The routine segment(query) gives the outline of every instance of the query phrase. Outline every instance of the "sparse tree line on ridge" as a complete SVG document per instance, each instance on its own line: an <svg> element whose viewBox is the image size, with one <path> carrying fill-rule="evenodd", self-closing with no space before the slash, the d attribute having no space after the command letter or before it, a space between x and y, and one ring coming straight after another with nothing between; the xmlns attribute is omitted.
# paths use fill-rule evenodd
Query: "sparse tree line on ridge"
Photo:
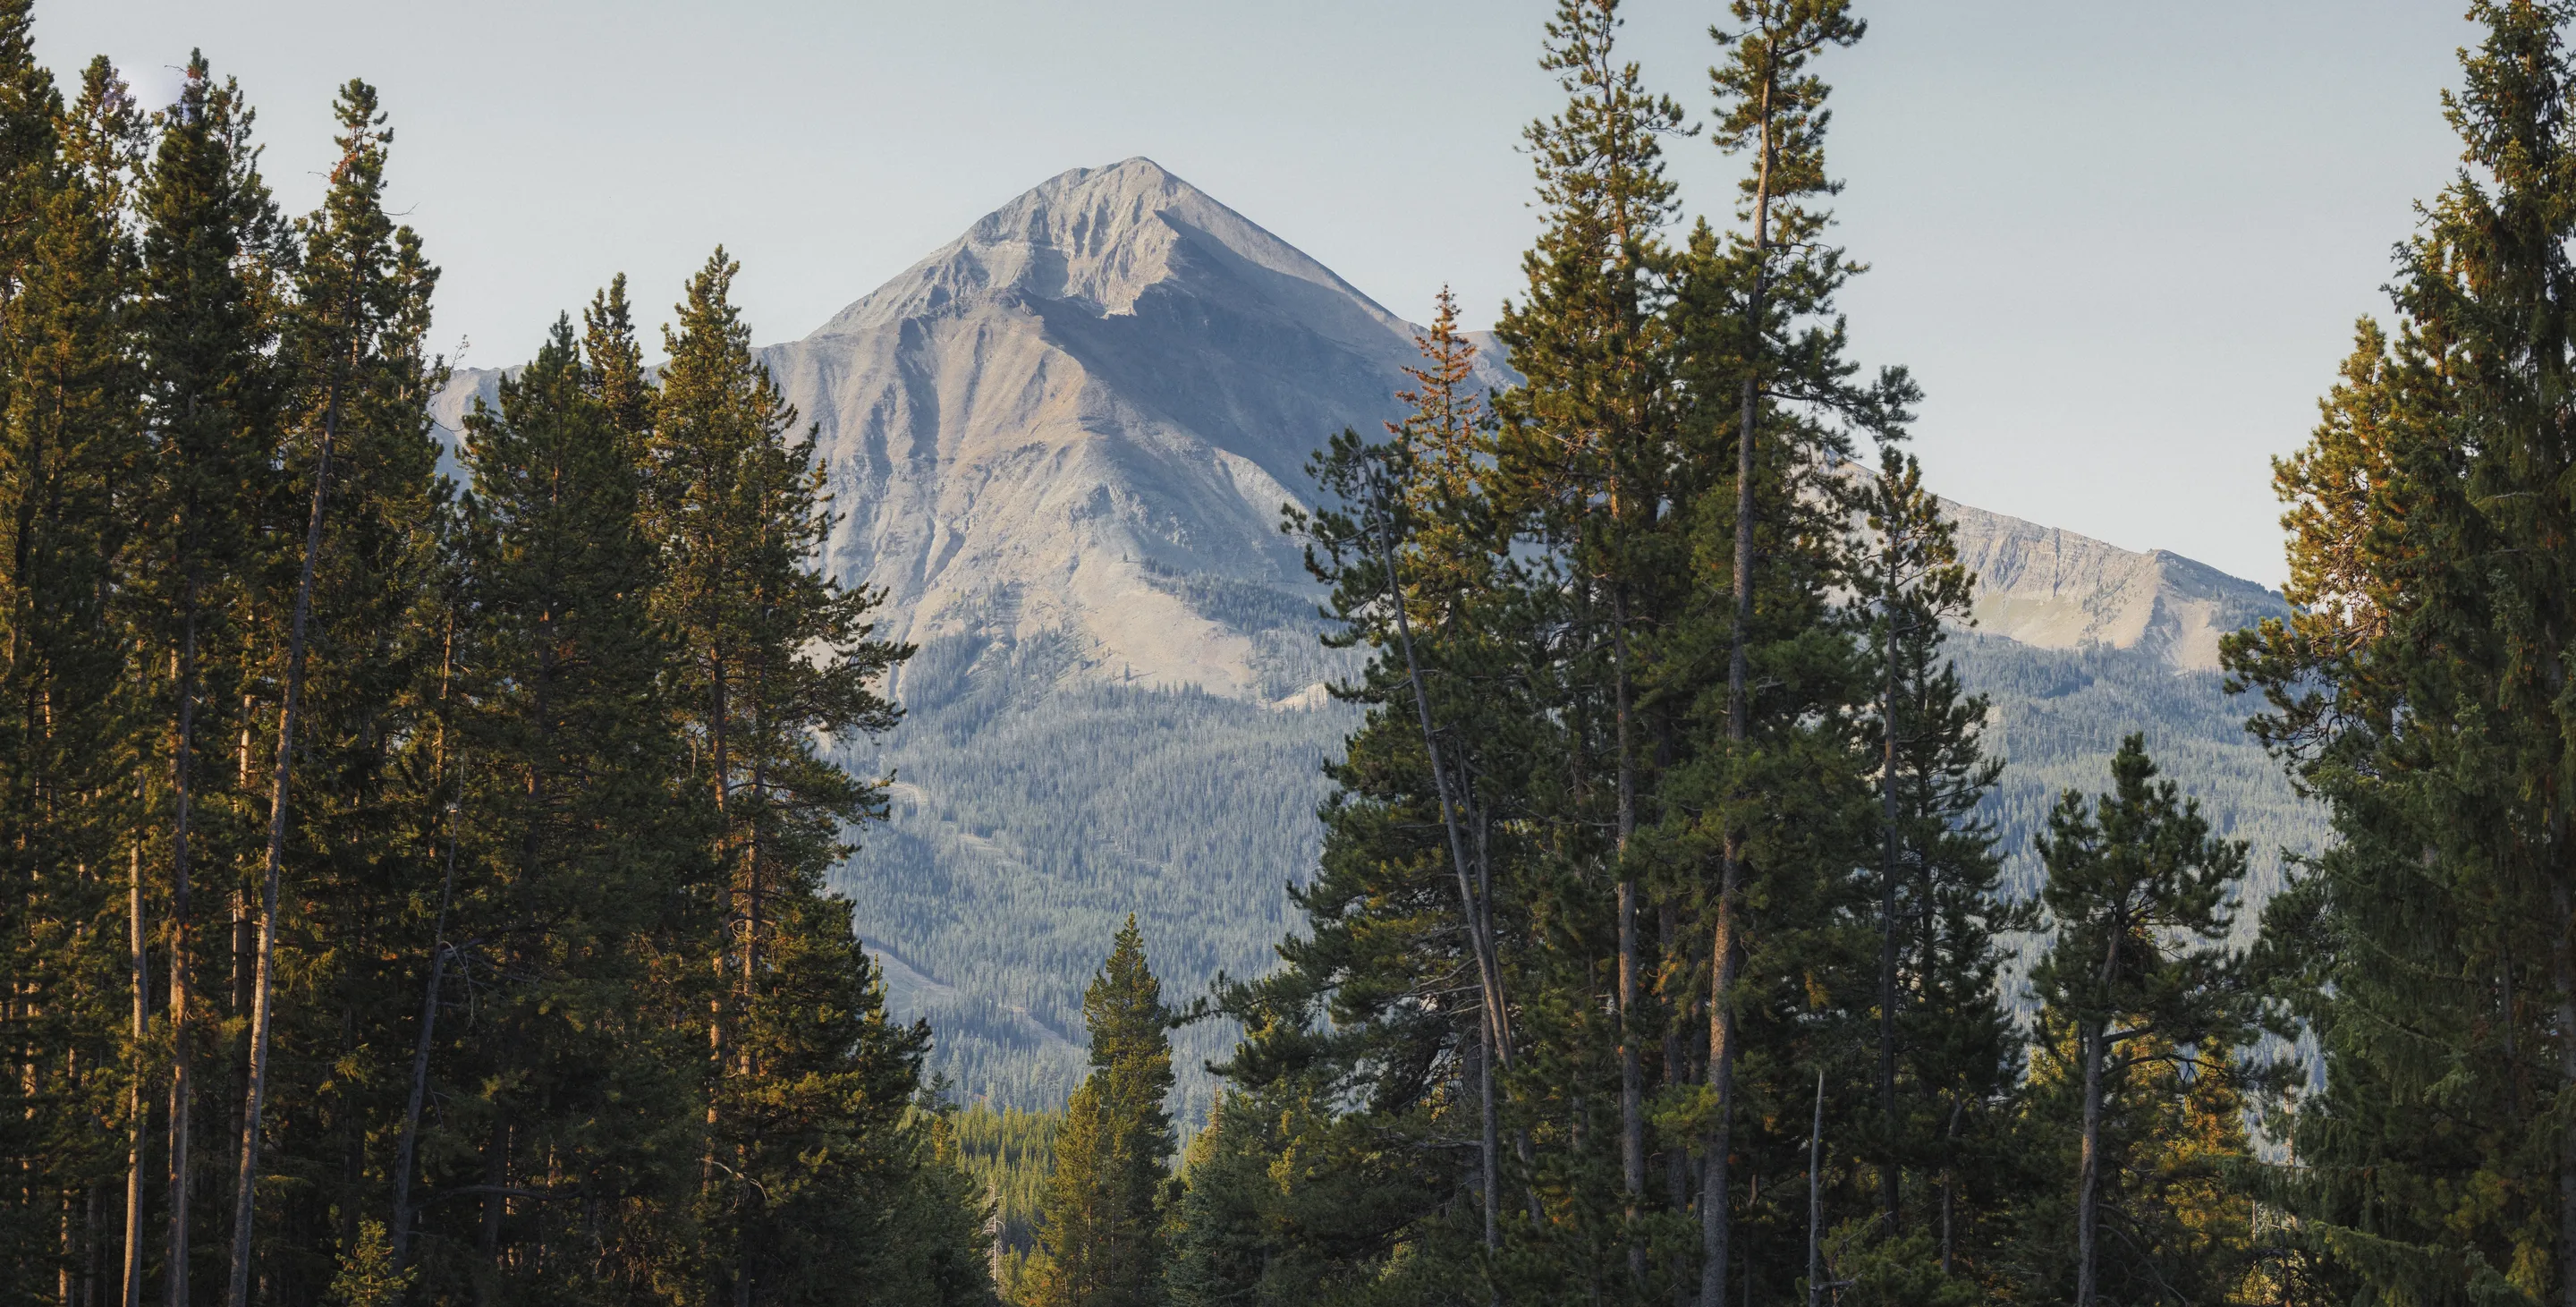
<svg viewBox="0 0 2576 1307"><path fill-rule="evenodd" d="M897 1025L827 873L883 803L828 750L897 727L882 675L907 656L815 562L830 516L807 431L751 353L721 249L688 283L649 372L621 276L464 422L461 486L444 477L425 405L446 374L424 345L436 268L381 204L391 133L369 87L348 83L325 201L291 222L268 197L240 90L192 60L177 104L146 114L102 59L66 95L34 59L27 0L0 7L0 968L0 1302L37 1304L828 1303L1131 1307L1333 1303L2576 1303L2576 122L2566 0L2483 0L2450 113L2465 165L2399 252L2393 327L2366 321L2309 446L2279 464L2295 613L2226 642L2232 684L2262 698L2251 729L2336 822L2241 950L2227 947L2248 859L2129 739L2102 794L2066 793L2049 819L2036 898L2001 894L1985 704L1945 650L1974 584L1904 442L1917 387L1851 361L1836 295L1860 268L1832 243L1823 58L1865 36L1846 0L1733 0L1718 17L1710 137L1745 169L1731 214L1685 225L1663 153L1698 131L1617 52L1617 0L1560 0L1542 55L1566 100L1526 133L1544 225L1496 331L1523 383L1488 396L1444 295L1396 425L1337 437L1314 460L1320 507L1288 517L1361 673L1337 691L1367 713L1329 773L1322 857L1272 971L1167 999L1132 919L1083 998L1091 1071L1060 1114L959 1114L920 1072L931 1030ZM1180 1147L1168 1032L1219 1017L1242 1028L1214 1114Z"/></svg>

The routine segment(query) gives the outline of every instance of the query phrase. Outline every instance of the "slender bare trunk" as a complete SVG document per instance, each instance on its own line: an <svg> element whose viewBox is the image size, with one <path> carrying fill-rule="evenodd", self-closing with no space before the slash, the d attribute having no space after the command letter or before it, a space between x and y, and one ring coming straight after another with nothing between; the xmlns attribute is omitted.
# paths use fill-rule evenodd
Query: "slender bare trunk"
<svg viewBox="0 0 2576 1307"><path fill-rule="evenodd" d="M2558 926L2553 936L2552 958L2557 1005L2556 1021L2559 1037L2560 1093L2576 1095L2576 957L2571 957L2571 907L2566 868L2553 867L2554 919ZM2559 1233L2562 1301L2568 1307L2576 1307L2576 1122L2558 1126L2557 1186L2560 1206ZM2552 850L2567 848L2564 807L2552 817Z"/></svg>
<svg viewBox="0 0 2576 1307"><path fill-rule="evenodd" d="M728 968L727 948L736 910L729 871L725 879L724 940L720 940L713 962L716 983L711 990L708 1033L710 1067L705 1121L707 1132L701 1167L701 1191L713 1189L716 1139L720 1123L720 1100L726 1069L725 1004L723 991ZM711 702L710 741L714 775L713 799L716 804L721 852L729 855L733 837L730 822L726 681L724 660L710 633Z"/></svg>
<svg viewBox="0 0 2576 1307"><path fill-rule="evenodd" d="M759 944L764 922L762 872L763 844L762 806L765 794L765 759L754 763L750 781L752 808L745 860L745 925L740 974L740 1012L748 1022L755 1000L758 987ZM747 1038L741 1043L740 1072L747 1079L758 1076L755 1041Z"/></svg>
<svg viewBox="0 0 2576 1307"><path fill-rule="evenodd" d="M1953 1274L1955 1253L1954 1230L1955 1190L1957 1173L1955 1159L1945 1157L1940 1199L1941 1207L1941 1269L1945 1276ZM1965 1105L1965 1099L1954 1099L1944 1134L1945 1146L1955 1147L1960 1117Z"/></svg>
<svg viewBox="0 0 2576 1307"><path fill-rule="evenodd" d="M2078 1221L2078 1278L2075 1307L2093 1307L2096 1297L2097 1223L2105 1031L2101 1020L2087 1017L2079 1034L2083 1084L2081 1151L2079 1165Z"/></svg>
<svg viewBox="0 0 2576 1307"><path fill-rule="evenodd" d="M1492 1031L1488 1026L1480 1030L1478 1045L1478 1086L1480 1102L1480 1128L1483 1232L1485 1245L1489 1253L1499 1250L1500 1148L1494 1069L1495 1055Z"/></svg>
<svg viewBox="0 0 2576 1307"><path fill-rule="evenodd" d="M245 1099L236 1185L229 1307L248 1307L255 1208L255 1189L275 1004L274 962L281 869L291 790L293 749L306 666L306 640L322 534L339 404L336 387L324 422L316 460L307 534L289 631L287 667L279 720L279 738L272 780L271 811L263 875L252 1018L249 1083Z"/></svg>
<svg viewBox="0 0 2576 1307"><path fill-rule="evenodd" d="M413 1215L410 1196L419 1123L424 1103L428 1065L448 949L444 935L452 903L463 785L459 775L447 806L447 844L439 905L434 925L430 973L425 989L421 1018L409 1083L404 1120L397 1151L391 1244L393 1263L398 1273L406 1267ZM455 627L451 611L442 653L440 701L443 710L447 708L453 667ZM437 784L449 784L446 715L442 710L434 758Z"/></svg>
<svg viewBox="0 0 2576 1307"><path fill-rule="evenodd" d="M129 1135L129 1153L126 1184L120 1300L122 1307L140 1307L142 1290L142 1252L144 1209L144 1141L147 1116L143 1068L149 1009L149 980L140 831L130 850L129 899L129 940L132 1054L126 1103Z"/></svg>
<svg viewBox="0 0 2576 1307"><path fill-rule="evenodd" d="M1822 1218L1824 1072L1820 1069L1817 1076L1810 1141L1808 1180L1807 1260L1808 1266L1807 1307L1820 1307L1825 1293L1825 1274L1821 1252Z"/></svg>
<svg viewBox="0 0 2576 1307"><path fill-rule="evenodd" d="M191 817L197 626L197 580L192 574L183 588L182 630L176 679L178 725L173 764L174 801L169 1008L172 1036L172 1058L168 1142L169 1218L166 1281L168 1307L188 1307L189 1289L193 1095L192 1072L193 1055L189 1003L192 992Z"/></svg>
<svg viewBox="0 0 2576 1307"><path fill-rule="evenodd" d="M1884 544L1885 583L1884 614L1885 621L1882 716L1883 744L1881 788L1883 839L1880 885L1880 927L1878 1084L1884 1138L1879 1180L1883 1229L1891 1236L1897 1232L1901 1191L1897 1086L1897 981L1896 886L1899 869L1898 794L1899 743L1897 638L1900 613L1898 562L1891 514L1889 539Z"/></svg>
<svg viewBox="0 0 2576 1307"><path fill-rule="evenodd" d="M1510 1066L1511 1042L1492 937L1490 917L1476 892L1477 875L1471 871L1460 821L1460 804L1453 800L1450 777L1442 761L1426 689L1412 637L1392 536L1393 490L1381 481L1375 485L1378 544L1395 621L1461 897L1462 919L1479 972L1484 1038L1496 1061ZM1480 1137L1488 1183L1485 1226L1488 1251L1499 1249L1499 1226L1494 1211L1497 1196L1499 1130L1489 1062L1481 1105Z"/></svg>
<svg viewBox="0 0 2576 1307"><path fill-rule="evenodd" d="M1632 1231L1627 1257L1632 1278L1642 1283L1646 1273L1644 1245L1635 1236L1646 1176L1642 1062L1638 1046L1639 946L1637 925L1638 889L1628 858L1636 824L1636 779L1633 696L1628 660L1627 615L1624 588L1613 586L1613 619L1617 810L1616 814L1617 1000L1619 1042L1622 1179L1627 1199L1625 1218Z"/></svg>
<svg viewBox="0 0 2576 1307"><path fill-rule="evenodd" d="M1700 1307L1723 1307L1723 1288L1730 1250L1731 1225L1728 1208L1730 1152L1732 1144L1733 1066L1737 1053L1732 996L1740 953L1735 935L1735 920L1738 858L1731 836L1722 867L1722 881L1712 953L1714 963L1711 988L1709 1083L1714 1089L1716 1118L1705 1143L1700 1204L1703 1250L1700 1293Z"/></svg>
<svg viewBox="0 0 2576 1307"><path fill-rule="evenodd" d="M457 834L458 806L452 800L449 811L449 838L432 950L432 963L425 989L395 1169L394 1224L391 1238L393 1259L397 1271L407 1267L408 1248L414 1214L410 1198L419 1125L424 1104L427 1075L445 966L450 950L444 935L452 900Z"/></svg>

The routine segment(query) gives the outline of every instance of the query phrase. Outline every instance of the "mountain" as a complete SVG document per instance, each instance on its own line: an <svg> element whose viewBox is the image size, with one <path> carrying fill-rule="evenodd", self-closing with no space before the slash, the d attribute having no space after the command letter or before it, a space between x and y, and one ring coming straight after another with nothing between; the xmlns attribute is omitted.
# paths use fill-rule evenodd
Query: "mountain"
<svg viewBox="0 0 2576 1307"><path fill-rule="evenodd" d="M894 775L892 823L870 831L840 877L901 1014L933 1020L937 1067L961 1093L1038 1106L1058 1101L1082 1071L1080 991L1125 915L1137 914L1169 994L1186 1001L1218 974L1259 972L1294 919L1287 892L1316 858L1320 768L1358 719L1322 689L1348 662L1318 646L1317 594L1277 526L1281 505L1302 500L1306 457L1344 426L1372 434L1397 413L1418 330L1273 235L1147 160L1065 172L1005 205L802 340L761 350L788 397L811 422L839 514L825 562L843 582L885 591L884 629L920 645L896 684L908 716L881 745L850 748L851 766ZM1966 558L1980 574L1976 629L1958 641L1962 668L1997 701L1989 738L2014 763L1990 807L2025 885L2036 874L2026 851L2059 787L2100 787L2121 733L2142 728L2175 775L2207 798L2222 827L2266 849L2313 846L2322 828L2250 742L2214 671L2217 635L2284 607L2276 594L2169 553L2140 553L1953 503ZM1201 1112L1231 1032L1203 1023L1178 1036L1184 1115ZM497 374L460 372L432 409L450 430ZM1514 379L1489 356L1487 385Z"/></svg>
<svg viewBox="0 0 2576 1307"><path fill-rule="evenodd" d="M845 518L830 543L830 564L845 578L886 590L900 633L917 641L978 632L1062 637L1070 672L1084 679L1270 701L1310 690L1317 678L1307 653L1264 646L1265 611L1309 607L1297 552L1278 532L1280 506L1297 500L1304 460L1333 429L1371 430L1396 412L1390 382L1415 355L1415 329L1292 247L1144 158L1064 173L1014 200L802 340L763 353L785 390L823 431L822 450Z"/></svg>
<svg viewBox="0 0 2576 1307"><path fill-rule="evenodd" d="M2176 670L2217 671L2220 636L2289 610L2280 594L2167 551L2132 552L2059 528L2046 527L1950 501L1944 503L1957 528L1961 559L1979 577L1973 610L1979 629L2035 648L2069 650L2093 646L2145 651Z"/></svg>

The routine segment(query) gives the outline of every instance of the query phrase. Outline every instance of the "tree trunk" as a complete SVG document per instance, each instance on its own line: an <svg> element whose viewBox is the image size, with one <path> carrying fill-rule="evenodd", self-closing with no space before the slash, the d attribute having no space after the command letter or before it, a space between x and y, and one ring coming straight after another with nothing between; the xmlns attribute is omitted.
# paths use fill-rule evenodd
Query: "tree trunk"
<svg viewBox="0 0 2576 1307"><path fill-rule="evenodd" d="M746 1022L750 1020L758 987L759 944L763 921L762 867L766 773L764 757L753 764L750 782L751 809L745 863L745 926L740 973L740 1013ZM747 1038L741 1042L740 1073L748 1081L759 1075L755 1040ZM765 695L760 695L755 701L765 703Z"/></svg>
<svg viewBox="0 0 2576 1307"><path fill-rule="evenodd" d="M1955 1157L1944 1157L1941 1191L1941 1267L1944 1277L1953 1274L1955 1253L1954 1232L1955 1193L1957 1171ZM1953 1100L1953 1107L1944 1131L1945 1151L1955 1148L1960 1117L1965 1105L1965 1099Z"/></svg>
<svg viewBox="0 0 2576 1307"><path fill-rule="evenodd" d="M1732 995L1740 952L1733 932L1739 864L1731 837L1723 861L1721 891L1712 954L1714 962L1711 991L1709 1083L1714 1090L1716 1115L1705 1141L1700 1205L1703 1251L1699 1307L1724 1307L1723 1288L1728 1263L1731 1226L1727 1209L1736 1045Z"/></svg>
<svg viewBox="0 0 2576 1307"><path fill-rule="evenodd" d="M1492 939L1490 919L1479 900L1460 825L1460 805L1452 800L1450 779L1442 761L1423 678L1413 642L1392 539L1392 492L1380 479L1371 486L1377 492L1378 541L1393 613L1404 657L1461 897L1462 916L1479 971L1485 1040L1504 1067L1510 1066L1510 1035ZM1498 1175L1499 1129L1489 1067L1481 1100L1480 1138L1489 1186ZM1493 1212L1495 1189L1488 1188L1486 1236L1489 1251L1499 1249L1499 1226Z"/></svg>
<svg viewBox="0 0 2576 1307"><path fill-rule="evenodd" d="M168 1307L187 1307L189 1298L192 1087L191 1074L193 1056L189 1006L192 967L190 829L195 712L196 578L192 575L184 586L181 645L177 659L178 726L173 765L174 801L169 1008L172 1032L172 1064L168 1156L169 1196L168 1202L169 1234L165 1275Z"/></svg>
<svg viewBox="0 0 2576 1307"><path fill-rule="evenodd" d="M712 962L715 981L709 995L709 1077L705 1122L707 1134L702 1154L701 1191L711 1194L714 1181L722 1086L726 1071L725 1007L724 988L727 978L727 950L733 925L734 907L730 872L726 873L724 883L726 902L722 930ZM711 674L709 733L714 775L713 796L717 812L721 855L729 854L733 836L730 824L726 681L726 668L718 642L722 638L711 621L708 656Z"/></svg>
<svg viewBox="0 0 2576 1307"><path fill-rule="evenodd" d="M2556 928L2552 948L2559 1037L2560 1094L2576 1096L2576 958L2571 958L2571 906L2566 869L2558 868L2552 878ZM2558 1192L2561 1298L2566 1307L2576 1307L2576 1121L2559 1124L2556 1178ZM2552 850L2566 849L2564 807L2552 818Z"/></svg>
<svg viewBox="0 0 2576 1307"><path fill-rule="evenodd" d="M420 1118L423 1109L429 1061L448 948L444 938L444 925L452 895L454 846L452 835L437 929L433 943L431 972L427 981L396 1162L393 1233L391 1241L394 1266L398 1272L408 1266L408 1249L414 1215L410 1197Z"/></svg>
<svg viewBox="0 0 2576 1307"><path fill-rule="evenodd" d="M1896 1067L1897 942L1896 929L1896 885L1899 868L1898 797L1898 760L1899 756L1897 638L1900 596L1895 543L1892 536L1885 548L1886 587L1884 612L1887 628L1884 643L1882 798L1883 843L1881 872L1878 1064L1879 1093L1884 1136L1880 1176L1880 1199L1884 1233L1892 1237L1897 1231L1901 1185Z"/></svg>
<svg viewBox="0 0 2576 1307"><path fill-rule="evenodd" d="M2083 1086L2081 1150L2079 1168L2078 1219L2078 1280L2074 1307L2093 1307L2097 1292L2096 1265L2103 1065L2105 1056L2102 1021L2087 1018L2080 1032Z"/></svg>
<svg viewBox="0 0 2576 1307"><path fill-rule="evenodd" d="M447 844L440 901L433 932L431 973L427 981L396 1162L391 1247L393 1265L398 1274L408 1267L408 1249L413 1217L410 1195L419 1122L424 1103L428 1066L447 951L445 929L451 909L463 790L461 768L447 811ZM447 725L444 710L448 704L454 652L454 616L451 609L442 654L440 701L442 712L434 759L438 784L448 783Z"/></svg>
<svg viewBox="0 0 2576 1307"><path fill-rule="evenodd" d="M271 812L264 868L253 1002L249 1083L245 1100L236 1185L229 1307L249 1307L256 1178L267 1084L270 1044L276 1003L274 963L281 868L291 787L293 746L306 667L306 639L322 533L339 403L336 388L324 423L316 463L307 534L289 631L288 657L271 794Z"/></svg>
<svg viewBox="0 0 2576 1307"><path fill-rule="evenodd" d="M126 1101L129 1149L125 1199L123 1253L120 1283L120 1307L141 1307L144 1173L143 1167L146 1112L142 1066L149 1014L148 973L140 832L130 848L129 903L129 948L131 983L131 1031L133 1052Z"/></svg>
<svg viewBox="0 0 2576 1307"><path fill-rule="evenodd" d="M1823 1128L1825 1075L1820 1068L1817 1078L1809 1149L1807 1248L1808 1275L1807 1296L1808 1307L1820 1307L1825 1294L1825 1274L1821 1252L1823 1202L1822 1197Z"/></svg>
<svg viewBox="0 0 2576 1307"><path fill-rule="evenodd" d="M1494 1075L1495 1054L1492 1029L1488 1025L1480 1029L1478 1052L1483 1237L1488 1254L1499 1252L1499 1152L1500 1146Z"/></svg>
<svg viewBox="0 0 2576 1307"><path fill-rule="evenodd" d="M1637 927L1637 886L1627 858L1636 823L1636 777L1632 693L1628 664L1627 619L1624 589L1613 586L1617 814L1616 818L1617 1000L1619 1043L1622 1180L1627 1199L1625 1218L1630 1230L1628 1257L1632 1280L1642 1283L1646 1274L1644 1245L1636 1236L1646 1172L1642 1102L1643 1085L1636 1010L1639 988L1639 947Z"/></svg>

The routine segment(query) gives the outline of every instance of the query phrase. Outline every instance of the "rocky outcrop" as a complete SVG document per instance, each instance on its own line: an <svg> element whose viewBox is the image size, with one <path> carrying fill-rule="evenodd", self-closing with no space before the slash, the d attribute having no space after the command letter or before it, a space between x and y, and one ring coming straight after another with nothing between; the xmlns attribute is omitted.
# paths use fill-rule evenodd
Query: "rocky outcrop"
<svg viewBox="0 0 2576 1307"><path fill-rule="evenodd" d="M2040 648L2069 649L2089 645L2148 650L2177 670L2217 671L2219 641L2223 635L2289 610L2278 593L2167 551L2133 552L2079 534L1944 501L1957 527L1961 559L1978 576L1974 612L1980 630Z"/></svg>

